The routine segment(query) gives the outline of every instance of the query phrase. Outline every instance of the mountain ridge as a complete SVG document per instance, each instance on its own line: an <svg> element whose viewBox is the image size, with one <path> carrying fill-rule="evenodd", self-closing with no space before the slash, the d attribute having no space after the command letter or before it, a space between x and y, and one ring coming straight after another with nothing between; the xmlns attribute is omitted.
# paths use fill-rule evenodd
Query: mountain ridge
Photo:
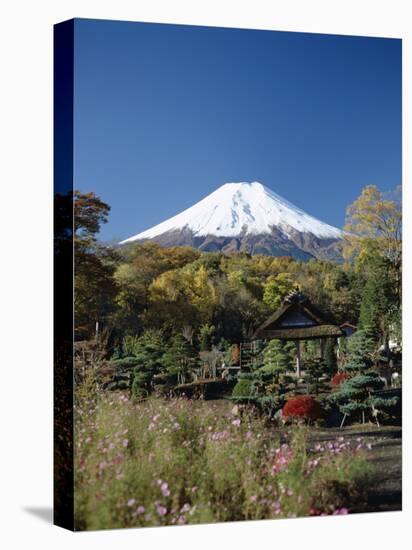
<svg viewBox="0 0 412 550"><path fill-rule="evenodd" d="M288 255L302 259L313 257L339 260L338 246L343 236L343 231L321 221L305 212L259 182L240 182L238 183L226 183L189 208L170 218L138 234L121 241L121 245L140 241L153 240L163 246L192 246L201 250L229 252L242 251L253 254Z"/></svg>

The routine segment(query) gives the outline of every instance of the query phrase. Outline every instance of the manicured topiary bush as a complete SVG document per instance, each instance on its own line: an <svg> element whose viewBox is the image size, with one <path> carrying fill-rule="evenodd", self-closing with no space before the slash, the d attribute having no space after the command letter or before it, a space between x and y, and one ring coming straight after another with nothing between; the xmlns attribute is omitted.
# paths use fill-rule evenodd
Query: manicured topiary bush
<svg viewBox="0 0 412 550"><path fill-rule="evenodd" d="M240 378L236 384L233 389L232 396L233 400L242 399L248 399L254 396L254 392L253 381L248 378Z"/></svg>
<svg viewBox="0 0 412 550"><path fill-rule="evenodd" d="M343 382L349 378L349 377L348 373L344 372L338 372L332 377L331 381L331 385L335 387L339 387Z"/></svg>
<svg viewBox="0 0 412 550"><path fill-rule="evenodd" d="M306 395L301 395L289 399L285 404L282 410L282 418L285 420L299 420L312 421L320 419L322 416L322 410L320 404L313 397Z"/></svg>

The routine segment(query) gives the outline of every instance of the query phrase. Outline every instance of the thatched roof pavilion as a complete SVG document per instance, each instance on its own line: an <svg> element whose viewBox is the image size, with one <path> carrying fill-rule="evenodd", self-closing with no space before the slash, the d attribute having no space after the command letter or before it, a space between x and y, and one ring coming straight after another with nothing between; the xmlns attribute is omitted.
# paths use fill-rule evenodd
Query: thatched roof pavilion
<svg viewBox="0 0 412 550"><path fill-rule="evenodd" d="M294 340L297 344L297 374L300 375L300 348L299 341L304 340L319 339L321 343L321 355L323 352L323 341L327 338L338 338L346 335L340 327L336 325L323 313L318 308L312 304L304 294L297 289L286 297L281 307L254 332L253 339L267 339Z"/></svg>

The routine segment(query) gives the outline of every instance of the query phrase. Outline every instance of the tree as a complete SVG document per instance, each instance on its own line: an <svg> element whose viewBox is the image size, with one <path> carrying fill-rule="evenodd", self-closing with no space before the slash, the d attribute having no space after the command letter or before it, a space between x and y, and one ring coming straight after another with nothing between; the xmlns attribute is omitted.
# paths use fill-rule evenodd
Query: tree
<svg viewBox="0 0 412 550"><path fill-rule="evenodd" d="M378 255L389 261L394 273L394 283L400 303L402 248L402 212L399 187L393 197L386 197L374 184L364 187L361 194L348 208L345 228L346 232L343 250L344 257L349 260L357 256L359 263L373 256Z"/></svg>
<svg viewBox="0 0 412 550"><path fill-rule="evenodd" d="M215 305L215 290L204 266L194 269L190 265L183 268L166 271L153 280L149 287L149 306L146 317L146 321L155 325L160 323L164 325L165 323L174 328L183 328L186 324L195 328L207 323L212 319Z"/></svg>
<svg viewBox="0 0 412 550"><path fill-rule="evenodd" d="M342 422L343 424L347 416L357 416L362 418L362 422L365 423L365 413L369 412L379 425L378 414L382 413L384 409L397 403L397 398L389 399L381 397L374 394L375 391L383 387L384 383L377 373L372 370L373 359L374 342L367 330L359 330L348 340L348 360L344 367L349 376L339 387L337 391L330 396L329 400L333 403L338 404L340 410L344 416Z"/></svg>
<svg viewBox="0 0 412 550"><path fill-rule="evenodd" d="M140 398L150 394L153 389L153 383L155 375L159 374L163 365L162 361L164 350L164 340L161 331L149 330L141 334L143 335L133 342L130 339L125 341L125 350L133 354L134 365L132 389L132 393L135 398Z"/></svg>
<svg viewBox="0 0 412 550"><path fill-rule="evenodd" d="M201 351L208 351L212 349L213 342L214 336L216 331L215 326L208 324L202 324L199 330L199 346Z"/></svg>
<svg viewBox="0 0 412 550"><path fill-rule="evenodd" d="M310 393L318 394L320 389L322 386L322 378L326 377L327 374L329 374L329 369L324 359L317 357L312 357L305 361L305 379L307 382L307 391L310 395Z"/></svg>
<svg viewBox="0 0 412 550"><path fill-rule="evenodd" d="M88 338L93 334L96 322L108 323L115 308L115 298L117 290L116 284L113 276L116 268L118 257L114 250L98 245L96 235L100 229L102 223L106 223L110 207L92 193L82 194L78 191L74 192L74 254L75 258L74 269L75 301L75 329L76 337Z"/></svg>
<svg viewBox="0 0 412 550"><path fill-rule="evenodd" d="M347 361L344 366L344 370L353 375L356 374L360 374L371 368L373 364L373 354L375 347L374 341L368 329L359 329L347 340Z"/></svg>
<svg viewBox="0 0 412 550"><path fill-rule="evenodd" d="M345 237L344 253L347 258L355 254L361 254L370 245L396 266L400 266L401 260L402 232L402 215L400 197L388 198L374 185L364 187L361 194L347 209L347 216L345 229L348 233ZM400 194L400 189L397 189L396 194Z"/></svg>
<svg viewBox="0 0 412 550"><path fill-rule="evenodd" d="M192 345L184 338L182 334L178 333L172 338L169 346L163 356L162 361L163 366L169 375L176 378L178 384L184 384L193 373L194 370L198 363L198 357Z"/></svg>
<svg viewBox="0 0 412 550"><path fill-rule="evenodd" d="M263 302L273 311L277 310L286 296L294 289L296 285L288 273L280 273L274 277L270 276L264 285L263 298Z"/></svg>
<svg viewBox="0 0 412 550"><path fill-rule="evenodd" d="M77 190L74 193L74 200L73 204L74 212L74 225L75 235L82 239L95 239L95 235L99 232L102 223L107 223L110 210L110 206L104 202L92 192L84 194Z"/></svg>
<svg viewBox="0 0 412 550"><path fill-rule="evenodd" d="M206 268L202 264L195 272L188 286L189 287L188 292L189 300L196 310L198 318L201 322L206 323L212 318L215 302L215 290L209 278Z"/></svg>
<svg viewBox="0 0 412 550"><path fill-rule="evenodd" d="M279 383L279 379L281 375L285 374L290 367L290 357L284 348L284 346L280 340L273 339L267 345L263 353L263 365L260 369L261 373L271 376L274 383Z"/></svg>
<svg viewBox="0 0 412 550"><path fill-rule="evenodd" d="M360 374L346 380L339 386L339 390L335 393L331 395L330 400L339 404L340 411L344 414L342 425L347 416L361 417L363 423L365 423L365 415L368 411L379 426L378 415L383 413L385 409L394 405L397 403L397 398L389 398L377 396L374 392L383 388L384 383L377 373L372 371L364 374Z"/></svg>
<svg viewBox="0 0 412 550"><path fill-rule="evenodd" d="M337 368L336 344L336 340L332 338L327 338L325 345L324 352L324 359L327 371L331 375Z"/></svg>
<svg viewBox="0 0 412 550"><path fill-rule="evenodd" d="M389 332L392 319L396 310L394 294L395 290L388 274L388 259L377 256L369 260L367 272L367 279L364 286L360 308L359 323L361 328L367 329L372 337L377 341L386 344L389 338Z"/></svg>
<svg viewBox="0 0 412 550"><path fill-rule="evenodd" d="M173 273L197 260L201 252L188 247L180 247L164 248L155 243L149 241L142 244L131 244L121 249L122 262L116 270L115 277L118 289L116 300L117 309L116 318L116 328L122 332L132 334L139 332L145 327L161 328L163 324L173 324L166 314L163 319L164 308L163 299L168 300L167 296L159 296L159 304L155 296L153 306L151 302L151 285L164 273L169 272ZM173 281L169 282L173 287ZM153 308L153 316L150 315Z"/></svg>
<svg viewBox="0 0 412 550"><path fill-rule="evenodd" d="M257 390L252 376L248 372L239 374L237 382L232 391L232 399L237 403L241 404L248 403L252 403L256 401L257 395Z"/></svg>

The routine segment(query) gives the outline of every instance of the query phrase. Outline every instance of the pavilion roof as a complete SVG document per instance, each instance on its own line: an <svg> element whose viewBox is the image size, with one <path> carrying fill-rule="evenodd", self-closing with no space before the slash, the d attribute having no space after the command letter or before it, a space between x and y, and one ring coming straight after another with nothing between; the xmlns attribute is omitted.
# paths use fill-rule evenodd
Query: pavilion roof
<svg viewBox="0 0 412 550"><path fill-rule="evenodd" d="M340 327L334 324L332 320L315 306L300 292L296 290L286 297L283 303L278 310L271 315L255 332L253 339L303 340L330 337L339 337L345 335Z"/></svg>

